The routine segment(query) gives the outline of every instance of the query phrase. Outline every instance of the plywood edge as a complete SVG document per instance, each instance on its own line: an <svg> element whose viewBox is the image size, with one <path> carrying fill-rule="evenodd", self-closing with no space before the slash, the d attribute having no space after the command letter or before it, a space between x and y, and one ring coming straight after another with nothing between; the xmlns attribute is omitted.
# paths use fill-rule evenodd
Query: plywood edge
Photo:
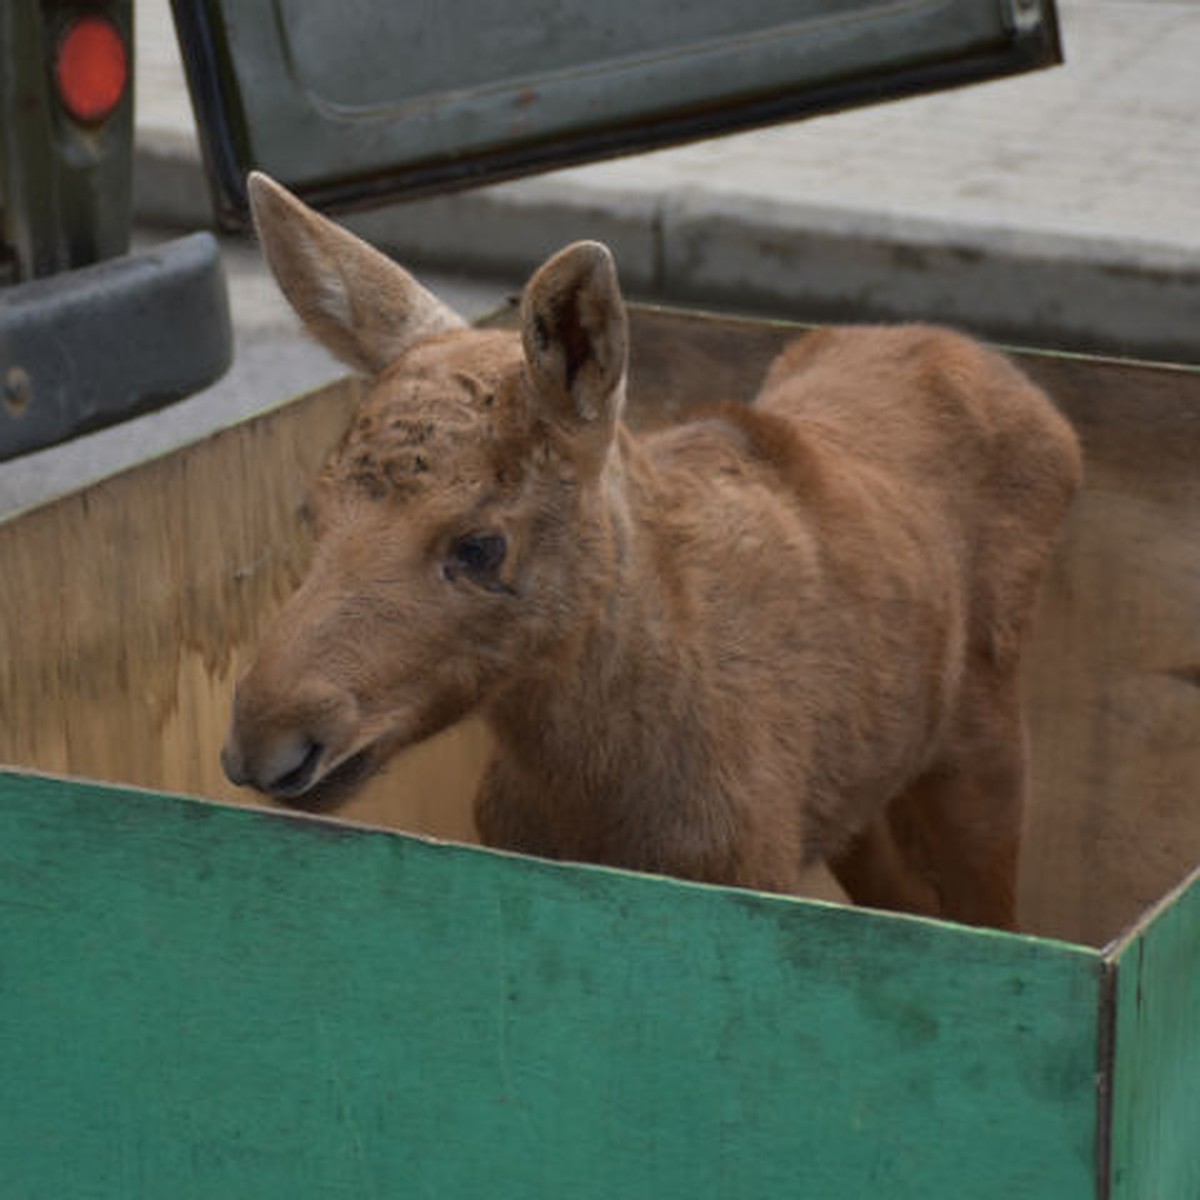
<svg viewBox="0 0 1200 1200"><path fill-rule="evenodd" d="M1112 1172L1112 1138L1114 1107L1114 1092L1113 1083L1116 1036L1117 972L1116 965L1109 957L1104 957L1101 964L1097 1042L1097 1127L1096 1150L1097 1200L1110 1200Z"/></svg>

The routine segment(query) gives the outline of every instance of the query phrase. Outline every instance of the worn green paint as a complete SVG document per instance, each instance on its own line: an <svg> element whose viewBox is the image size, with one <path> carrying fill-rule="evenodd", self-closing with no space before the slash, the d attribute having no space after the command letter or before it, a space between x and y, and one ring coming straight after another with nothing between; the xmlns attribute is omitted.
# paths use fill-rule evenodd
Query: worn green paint
<svg viewBox="0 0 1200 1200"><path fill-rule="evenodd" d="M6 1200L49 1197L280 1197L703 1197L1074 1198L1095 1197L1095 1081L1102 957L1093 951L1051 942L591 868L563 866L325 822L0 771L0 1175Z"/></svg>
<svg viewBox="0 0 1200 1200"><path fill-rule="evenodd" d="M1117 954L1112 1120L1111 1197L1115 1200L1196 1200L1200 1195L1200 876L1198 872L1122 943Z"/></svg>

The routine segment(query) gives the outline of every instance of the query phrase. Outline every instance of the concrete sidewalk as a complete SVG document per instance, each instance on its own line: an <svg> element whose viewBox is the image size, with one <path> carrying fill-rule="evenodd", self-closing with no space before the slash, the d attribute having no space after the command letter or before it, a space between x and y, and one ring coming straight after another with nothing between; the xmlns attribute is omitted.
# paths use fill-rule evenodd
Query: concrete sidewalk
<svg viewBox="0 0 1200 1200"><path fill-rule="evenodd" d="M397 206L355 219L358 229L408 262L521 277L547 254L575 237L596 237L613 246L630 294L803 319L936 319L1014 342L1200 363L1200 4L1167 0L1059 0L1067 66L1026 76ZM138 0L138 213L142 221L189 228L209 223L209 208L167 0Z"/></svg>

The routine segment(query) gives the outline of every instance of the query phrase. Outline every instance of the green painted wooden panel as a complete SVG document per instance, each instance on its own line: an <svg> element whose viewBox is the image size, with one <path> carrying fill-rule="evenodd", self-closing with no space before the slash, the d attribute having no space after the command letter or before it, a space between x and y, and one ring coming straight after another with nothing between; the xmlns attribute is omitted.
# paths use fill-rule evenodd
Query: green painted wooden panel
<svg viewBox="0 0 1200 1200"><path fill-rule="evenodd" d="M1112 1114L1112 1200L1196 1200L1200 1195L1200 876L1200 871L1163 902L1153 915L1121 945L1117 959L1116 1008Z"/></svg>
<svg viewBox="0 0 1200 1200"><path fill-rule="evenodd" d="M5 1200L51 1197L296 1198L381 1197L687 1197L1094 1198L1099 955L1070 945L597 869L562 866L309 819L0 771L0 1172Z"/></svg>

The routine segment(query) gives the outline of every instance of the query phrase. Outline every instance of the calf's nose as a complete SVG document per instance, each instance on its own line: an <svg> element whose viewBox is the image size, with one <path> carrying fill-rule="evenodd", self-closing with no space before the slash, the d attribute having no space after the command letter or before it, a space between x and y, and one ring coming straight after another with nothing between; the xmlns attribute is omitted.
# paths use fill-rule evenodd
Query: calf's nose
<svg viewBox="0 0 1200 1200"><path fill-rule="evenodd" d="M238 786L250 786L276 798L286 800L301 796L315 781L324 752L323 745L301 732L290 731L255 747L253 754L248 754L239 743L235 732L231 734L221 754L222 766L231 782Z"/></svg>
<svg viewBox="0 0 1200 1200"><path fill-rule="evenodd" d="M230 782L237 786L248 786L251 781L239 748L231 735L223 747L220 755L222 768Z"/></svg>

